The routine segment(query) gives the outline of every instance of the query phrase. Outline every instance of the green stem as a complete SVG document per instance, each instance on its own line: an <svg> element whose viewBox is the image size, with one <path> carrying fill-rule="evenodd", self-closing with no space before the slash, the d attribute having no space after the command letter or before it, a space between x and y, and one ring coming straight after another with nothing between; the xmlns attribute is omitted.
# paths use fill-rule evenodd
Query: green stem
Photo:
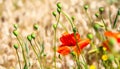
<svg viewBox="0 0 120 69"><path fill-rule="evenodd" d="M60 22L59 22L66 32L68 32L67 28ZM56 20L57 22L57 17Z"/></svg>
<svg viewBox="0 0 120 69"><path fill-rule="evenodd" d="M21 66L20 61L20 57L19 57L17 49L16 50L16 51L18 59L20 69L22 69Z"/></svg>
<svg viewBox="0 0 120 69"><path fill-rule="evenodd" d="M57 29L60 19L60 12L59 14L56 26L56 28L54 28L54 57L55 69L56 69L56 36L57 38L56 33Z"/></svg>
<svg viewBox="0 0 120 69"><path fill-rule="evenodd" d="M34 47L33 48L33 44L30 42L32 48L34 52L37 57L40 67L40 69L42 69L39 57Z"/></svg>
<svg viewBox="0 0 120 69"><path fill-rule="evenodd" d="M40 49L35 39L34 40L35 44L38 49L38 50L40 54Z"/></svg>
<svg viewBox="0 0 120 69"><path fill-rule="evenodd" d="M105 26L105 30L107 30L107 27L103 18L102 14L101 13L101 18L104 25Z"/></svg>
<svg viewBox="0 0 120 69"><path fill-rule="evenodd" d="M20 40L17 36L17 39L22 49L22 53L25 64L27 65L27 61L25 57L24 49L21 42L20 41Z"/></svg>
<svg viewBox="0 0 120 69"><path fill-rule="evenodd" d="M70 23L72 27L73 29L74 27L74 23L73 22L65 12L61 11L62 14L67 18Z"/></svg>
<svg viewBox="0 0 120 69"><path fill-rule="evenodd" d="M55 69L56 69L56 29L54 32L54 57Z"/></svg>
<svg viewBox="0 0 120 69"><path fill-rule="evenodd" d="M120 8L119 7L115 20L114 21L113 28L117 27L116 26L119 14L119 12Z"/></svg>

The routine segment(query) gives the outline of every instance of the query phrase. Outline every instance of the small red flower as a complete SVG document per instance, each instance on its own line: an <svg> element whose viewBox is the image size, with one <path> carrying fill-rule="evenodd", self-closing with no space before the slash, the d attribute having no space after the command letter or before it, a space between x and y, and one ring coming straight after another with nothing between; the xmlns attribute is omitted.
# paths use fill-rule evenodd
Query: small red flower
<svg viewBox="0 0 120 69"><path fill-rule="evenodd" d="M85 39L85 40L80 40L80 36L79 33L76 33L76 35L74 36L74 33L71 34L66 34L61 37L60 40L63 43L59 46L57 52L63 55L66 55L69 54L70 52L73 51L79 54L81 50L88 45L90 43L90 40L89 39ZM78 42L78 48L76 44ZM75 37L76 37L76 38ZM79 49L78 49L79 48Z"/></svg>

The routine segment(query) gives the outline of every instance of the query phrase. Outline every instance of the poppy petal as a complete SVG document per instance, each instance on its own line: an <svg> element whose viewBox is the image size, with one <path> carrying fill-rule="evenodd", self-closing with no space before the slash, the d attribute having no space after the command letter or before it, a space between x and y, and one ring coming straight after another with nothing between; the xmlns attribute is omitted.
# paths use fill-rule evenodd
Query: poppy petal
<svg viewBox="0 0 120 69"><path fill-rule="evenodd" d="M70 48L67 46L59 46L57 52L61 54L62 55L68 55L70 52Z"/></svg>
<svg viewBox="0 0 120 69"><path fill-rule="evenodd" d="M80 41L80 36L77 32L76 34L77 35L75 40L74 33L70 34L66 34L61 37L60 40L62 43L62 45L67 46L75 46L76 44L76 40L77 39L79 41Z"/></svg>

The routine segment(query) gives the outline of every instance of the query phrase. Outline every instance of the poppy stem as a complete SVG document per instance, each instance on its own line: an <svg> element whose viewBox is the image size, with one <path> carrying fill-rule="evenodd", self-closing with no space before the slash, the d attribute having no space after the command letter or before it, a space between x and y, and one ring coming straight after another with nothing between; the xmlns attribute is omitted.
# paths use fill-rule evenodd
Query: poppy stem
<svg viewBox="0 0 120 69"><path fill-rule="evenodd" d="M40 69L42 69L42 68L39 57L34 47L33 46L32 42L30 41L31 46L34 52L37 57L40 67Z"/></svg>
<svg viewBox="0 0 120 69"><path fill-rule="evenodd" d="M74 27L75 26L73 22L65 12L61 11L62 14L67 18L70 23L73 29Z"/></svg>
<svg viewBox="0 0 120 69"><path fill-rule="evenodd" d="M55 69L56 69L56 39L57 41L56 37L57 39L56 33L57 29L60 19L60 12L57 20L56 28L55 26L54 31L54 57Z"/></svg>
<svg viewBox="0 0 120 69"><path fill-rule="evenodd" d="M23 69L21 68L20 59L20 58L17 50L16 48L16 52L18 59L20 69Z"/></svg>
<svg viewBox="0 0 120 69"><path fill-rule="evenodd" d="M24 49L22 44L18 36L17 35L17 39L22 49L22 53L25 64L27 65L27 61L25 57Z"/></svg>

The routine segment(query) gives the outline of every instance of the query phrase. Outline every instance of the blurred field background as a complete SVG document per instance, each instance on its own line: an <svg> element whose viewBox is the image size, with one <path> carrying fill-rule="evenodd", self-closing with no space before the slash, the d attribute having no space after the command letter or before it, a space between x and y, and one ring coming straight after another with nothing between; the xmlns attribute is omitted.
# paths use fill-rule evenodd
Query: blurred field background
<svg viewBox="0 0 120 69"><path fill-rule="evenodd" d="M97 20L94 15L98 10L99 7L105 7L105 13L104 15L105 21L108 25L108 27L110 23L108 17L109 19L109 13L107 12L111 11L111 17L115 18L118 8L120 8L120 0L0 0L0 69L15 69L13 68L19 69L16 67L19 67L17 62L17 58L15 50L12 45L16 42L16 38L12 33L13 29L14 31L13 24L17 23L19 26L19 32L25 39L28 34L32 33L33 29L33 24L37 23L38 25L39 23L40 31L40 35L42 38L45 44L45 51L47 55L48 61L53 58L52 57L53 53L50 48L53 44L53 31L52 24L56 23L55 19L52 15L51 13L56 9L56 3L60 1L63 6L63 10L71 16L75 16L75 23L77 26L78 30L83 38L87 36L83 36L89 32L93 32L89 30L89 27L87 27L88 21L88 19L85 14L83 8L84 5L87 4L90 6L89 11L90 16L95 20L97 21ZM62 17L60 21L65 25L70 32L71 28L70 26L64 17ZM60 25L58 28L57 35L58 39L64 31ZM22 57L21 50L19 50L20 58L21 56L21 61L23 61ZM33 65L36 65L34 59L31 59ZM117 21L119 22L117 26L119 29L120 25L120 19ZM34 56L32 56L32 51L30 56L34 58ZM33 66L33 69L36 69L35 66ZM67 60L68 63L71 63L69 62L71 61ZM60 66L59 63L58 66Z"/></svg>

